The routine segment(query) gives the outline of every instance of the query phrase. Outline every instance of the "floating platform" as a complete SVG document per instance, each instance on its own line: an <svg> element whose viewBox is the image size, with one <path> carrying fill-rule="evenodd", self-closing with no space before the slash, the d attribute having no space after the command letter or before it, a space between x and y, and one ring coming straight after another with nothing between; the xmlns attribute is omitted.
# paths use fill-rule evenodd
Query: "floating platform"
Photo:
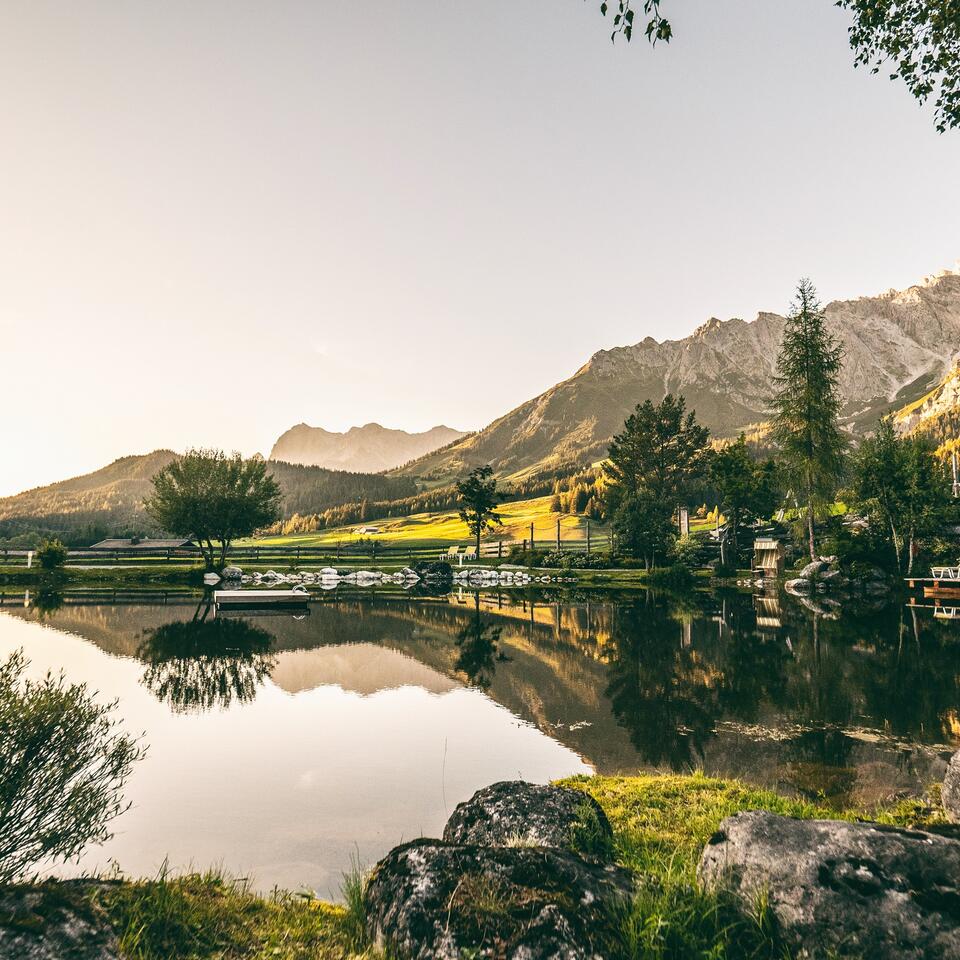
<svg viewBox="0 0 960 960"><path fill-rule="evenodd" d="M234 609L295 608L305 608L309 604L310 594L304 587L299 586L289 590L225 590L215 591L213 595L215 604L219 607Z"/></svg>

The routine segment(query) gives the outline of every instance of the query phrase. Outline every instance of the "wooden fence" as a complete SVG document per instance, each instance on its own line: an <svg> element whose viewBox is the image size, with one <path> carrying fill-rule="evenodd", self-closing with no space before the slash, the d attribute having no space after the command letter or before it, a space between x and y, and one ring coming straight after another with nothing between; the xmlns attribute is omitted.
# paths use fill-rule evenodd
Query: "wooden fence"
<svg viewBox="0 0 960 960"><path fill-rule="evenodd" d="M231 547L227 553L228 562L239 564L245 563L291 565L331 563L365 560L387 563L411 563L417 560L447 559L450 546L394 543L366 540L316 546L292 545L245 545ZM69 549L66 564L78 566L152 565L201 562L201 553L196 547L158 548L132 546L119 549ZM593 538L533 540L533 549L540 551L591 552L611 549L609 537ZM530 547L530 540L498 540L481 542L481 558L506 558L515 546L525 553ZM39 565L34 551L0 548L0 565L26 565L29 555L33 554L32 566ZM463 541L459 544L461 552L470 548L471 544Z"/></svg>

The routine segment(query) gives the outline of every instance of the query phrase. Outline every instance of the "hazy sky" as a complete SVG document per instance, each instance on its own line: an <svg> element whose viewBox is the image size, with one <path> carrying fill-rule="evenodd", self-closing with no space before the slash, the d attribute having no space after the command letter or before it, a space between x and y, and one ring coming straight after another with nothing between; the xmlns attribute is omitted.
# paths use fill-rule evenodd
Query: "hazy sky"
<svg viewBox="0 0 960 960"><path fill-rule="evenodd" d="M204 444L266 453L279 433L300 420L338 430L373 420L401 428L478 427L571 373L599 348L687 334L705 319L786 309L797 277L811 275L826 300L904 286L960 258L960 132L942 135L902 86L853 68L844 15L827 0L667 0L677 39L652 51L642 42L612 44L595 0L369 0L363 3L326 0L0 0L0 357L5 412L0 494L84 472L126 453Z"/></svg>

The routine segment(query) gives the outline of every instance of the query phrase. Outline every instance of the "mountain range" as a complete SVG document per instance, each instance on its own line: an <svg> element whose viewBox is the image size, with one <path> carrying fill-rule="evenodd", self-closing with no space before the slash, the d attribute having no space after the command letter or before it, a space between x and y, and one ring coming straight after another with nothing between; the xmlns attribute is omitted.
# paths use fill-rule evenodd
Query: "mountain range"
<svg viewBox="0 0 960 960"><path fill-rule="evenodd" d="M440 425L420 433L410 433L403 430L386 428L376 423L351 428L345 432L334 432L302 423L291 428L281 435L271 450L270 459L334 469L373 473L395 468L431 452L465 436L464 432Z"/></svg>
<svg viewBox="0 0 960 960"><path fill-rule="evenodd" d="M576 469L603 458L611 438L638 402L660 400L668 392L682 395L715 437L731 436L769 418L776 361L786 318L761 312L754 321L711 319L685 338L660 342L649 337L634 345L600 351L570 377L470 435L441 425L418 435L371 424L337 433L300 423L283 434L271 450L272 469L284 489L286 514L316 512L359 499L392 500L411 496L417 489L451 482L476 464L491 463L501 477L518 480ZM881 415L892 411L901 429L926 431L943 443L960 437L960 369L953 366L960 351L960 270L942 272L904 290L830 303L825 308L828 326L844 344L845 360L840 380L845 403L842 417L853 434L871 429ZM121 458L98 472L0 499L0 539L35 530L56 531L102 528L112 533L147 528L140 501L150 488L150 478L175 455L165 449L142 456Z"/></svg>
<svg viewBox="0 0 960 960"><path fill-rule="evenodd" d="M599 351L572 376L494 421L483 429L403 467L400 472L433 483L446 482L479 463L491 463L501 476L519 478L582 466L603 457L610 439L636 404L649 399L657 403L668 392L681 395L716 437L731 436L769 416L776 361L786 318L775 313L760 313L754 321L710 319L686 338L659 342L649 337L634 345ZM944 271L902 291L891 290L878 296L831 302L825 308L827 324L843 344L845 356L840 382L845 402L843 418L853 432L869 428L882 415L920 399L946 376L960 347L960 270Z"/></svg>

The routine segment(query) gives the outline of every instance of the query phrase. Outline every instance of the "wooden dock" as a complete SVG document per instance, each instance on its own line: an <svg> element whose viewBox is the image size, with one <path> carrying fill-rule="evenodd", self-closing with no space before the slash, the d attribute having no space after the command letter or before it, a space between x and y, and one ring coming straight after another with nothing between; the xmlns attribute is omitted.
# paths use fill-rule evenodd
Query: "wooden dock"
<svg viewBox="0 0 960 960"><path fill-rule="evenodd" d="M213 595L216 606L233 609L292 608L306 608L310 601L310 594L304 587L299 586L289 590L215 590Z"/></svg>
<svg viewBox="0 0 960 960"><path fill-rule="evenodd" d="M916 577L906 578L906 582L910 589L922 589L924 597L934 599L960 599L960 567L948 567L936 566L931 568L931 576L920 578Z"/></svg>

